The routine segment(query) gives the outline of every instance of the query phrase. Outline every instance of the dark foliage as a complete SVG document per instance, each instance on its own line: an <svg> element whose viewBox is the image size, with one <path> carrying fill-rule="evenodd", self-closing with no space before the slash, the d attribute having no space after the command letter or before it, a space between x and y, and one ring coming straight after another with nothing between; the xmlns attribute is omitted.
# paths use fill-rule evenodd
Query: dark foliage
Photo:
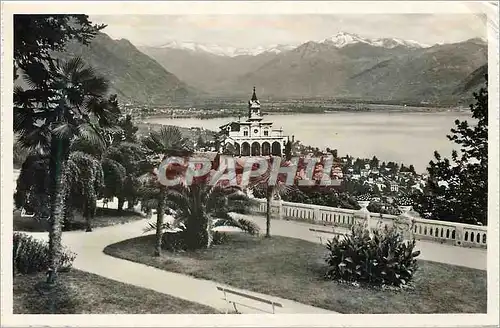
<svg viewBox="0 0 500 328"><path fill-rule="evenodd" d="M428 184L423 193L414 195L415 208L424 218L483 225L487 225L488 173L488 94L487 87L483 87L474 96L476 102L470 106L472 118L477 120L477 125L471 125L466 121L455 120L456 127L451 129L452 135L448 135L448 139L460 146L459 152L454 150L451 159L443 158L436 150L435 155L435 161L430 161L428 169L429 175Z"/></svg>
<svg viewBox="0 0 500 328"><path fill-rule="evenodd" d="M90 40L96 35L99 30L103 29L106 25L95 25L90 22L87 15L76 15L58 14L44 15L22 14L16 14L14 17L14 57L15 67L19 68L25 71L38 67L43 69L43 65L52 62L51 52L64 50L66 43L70 40L76 40L84 44L89 44Z"/></svg>

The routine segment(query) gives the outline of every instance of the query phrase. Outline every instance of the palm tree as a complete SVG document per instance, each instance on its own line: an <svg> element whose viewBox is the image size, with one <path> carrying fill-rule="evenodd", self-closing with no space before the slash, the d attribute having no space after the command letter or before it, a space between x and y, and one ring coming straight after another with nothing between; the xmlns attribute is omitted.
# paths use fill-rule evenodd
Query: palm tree
<svg viewBox="0 0 500 328"><path fill-rule="evenodd" d="M70 150L70 144L76 136L92 140L96 143L102 142L97 126L105 127L110 125L110 117L119 114L118 106L112 99L108 100L105 96L108 90L108 85L105 79L96 75L92 68L86 67L82 59L77 57L64 61L51 62L48 70L40 65L40 69L29 69L30 74L24 76L30 88L25 90L17 86L14 91L14 131L19 134L21 143L28 148L39 146L49 154L50 194L51 209L49 235L49 268L47 283L55 283L60 260L62 224L64 218L65 192L65 177L64 173Z"/></svg>
<svg viewBox="0 0 500 328"><path fill-rule="evenodd" d="M179 128L174 126L164 126L158 131L153 131L141 141L147 151L147 153L153 166L159 167L161 160L169 156L186 156L192 152L192 148L188 139L183 136ZM154 198L157 211L156 234L156 239L154 255L161 256L162 230L165 208L165 204L167 193L167 187L159 182L149 173L143 180L145 182L145 186L149 191L143 190L146 196L149 195L149 199Z"/></svg>
<svg viewBox="0 0 500 328"><path fill-rule="evenodd" d="M254 223L243 218L235 218L229 213L247 213L250 208L258 204L246 196L239 187L233 186L228 186L218 183L210 186L208 178L188 186L186 184L167 189L167 200L166 205L172 210L174 218L173 223L165 223L159 228L157 224L150 224L144 231L160 230L162 235L165 230L182 227L185 247L191 250L210 247L213 240L213 229L222 226L229 226L236 227L250 234L259 234L259 227Z"/></svg>
<svg viewBox="0 0 500 328"><path fill-rule="evenodd" d="M28 149L24 148L19 141L19 136L14 136L13 155L13 164L14 168L21 168L23 163L24 163L27 158L32 152Z"/></svg>
<svg viewBox="0 0 500 328"><path fill-rule="evenodd" d="M281 199L281 196L286 194L292 191L293 187L288 185L285 183L286 179L281 175L277 175L277 181L271 184L271 171L272 165L269 165L269 170L264 174L253 182L253 183L257 189L264 189L266 197L266 232L265 237L270 239L271 235L270 229L271 231L272 207L272 201L276 198ZM277 160L281 161L281 157L270 156L270 162ZM286 162L281 163L281 166L286 166L293 165L288 161L284 161Z"/></svg>

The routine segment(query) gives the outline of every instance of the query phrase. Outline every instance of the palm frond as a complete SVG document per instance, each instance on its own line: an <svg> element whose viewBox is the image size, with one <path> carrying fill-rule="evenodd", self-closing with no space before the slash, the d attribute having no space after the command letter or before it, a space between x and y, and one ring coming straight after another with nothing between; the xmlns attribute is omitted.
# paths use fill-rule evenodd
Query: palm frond
<svg viewBox="0 0 500 328"><path fill-rule="evenodd" d="M239 218L235 219L228 214L224 215L220 215L213 221L212 226L213 228L225 226L230 227L235 227L240 229L243 231L252 235L258 235L260 231L258 225L251 221L243 218Z"/></svg>
<svg viewBox="0 0 500 328"><path fill-rule="evenodd" d="M188 139L184 138L179 128L174 126L164 126L158 131L151 131L149 135L145 137L142 141L143 145L153 153L158 155L177 156L184 156L189 155L192 151Z"/></svg>
<svg viewBox="0 0 500 328"><path fill-rule="evenodd" d="M103 135L96 126L89 122L78 125L76 134L87 143L102 151L106 148L106 142L104 139Z"/></svg>
<svg viewBox="0 0 500 328"><path fill-rule="evenodd" d="M143 229L143 233L147 233L151 232L156 231L157 227L157 226L156 222L148 222L146 228ZM164 222L161 227L162 232L163 231L170 230L174 229L174 228L170 223L166 222Z"/></svg>

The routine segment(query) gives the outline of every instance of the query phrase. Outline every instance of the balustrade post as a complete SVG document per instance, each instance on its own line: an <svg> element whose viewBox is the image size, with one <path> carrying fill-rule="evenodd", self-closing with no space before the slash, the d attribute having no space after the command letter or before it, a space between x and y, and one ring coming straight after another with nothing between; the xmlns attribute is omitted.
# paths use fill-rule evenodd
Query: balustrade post
<svg viewBox="0 0 500 328"><path fill-rule="evenodd" d="M320 222L321 220L321 213L319 208L317 207L314 208L313 220L316 221Z"/></svg>
<svg viewBox="0 0 500 328"><path fill-rule="evenodd" d="M283 202L280 198L278 201L278 207L277 214L279 215L277 215L280 220L283 218Z"/></svg>
<svg viewBox="0 0 500 328"><path fill-rule="evenodd" d="M366 223L368 231L369 231L371 237L373 235L373 231L371 221L371 214L368 210L367 207L369 204L369 202L367 201L360 201L359 204L362 208L357 212L357 216L358 216L364 219Z"/></svg>
<svg viewBox="0 0 500 328"><path fill-rule="evenodd" d="M463 246L464 242L464 229L462 226L456 225L455 228L455 245L462 246Z"/></svg>
<svg viewBox="0 0 500 328"><path fill-rule="evenodd" d="M408 239L413 239L413 228L412 223L414 219L414 215L413 210L411 206L399 206L399 208L402 213L399 217L399 219L403 221L401 226L397 227L397 228L401 229L403 234L403 238Z"/></svg>
<svg viewBox="0 0 500 328"><path fill-rule="evenodd" d="M272 200L271 203L271 211L273 218L278 219L282 219L283 215L283 211L282 200Z"/></svg>

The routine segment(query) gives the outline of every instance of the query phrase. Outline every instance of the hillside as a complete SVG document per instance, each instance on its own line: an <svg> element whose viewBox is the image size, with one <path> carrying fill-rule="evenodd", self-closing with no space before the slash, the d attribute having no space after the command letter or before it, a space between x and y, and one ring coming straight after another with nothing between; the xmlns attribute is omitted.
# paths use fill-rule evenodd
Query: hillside
<svg viewBox="0 0 500 328"><path fill-rule="evenodd" d="M256 69L276 56L274 53L264 53L253 56L249 55L241 55L232 57L217 55L204 51L192 51L184 49L168 48L140 47L141 51L152 58L168 70L190 85L203 91L217 95L230 95L235 90L228 87L228 82L236 77Z"/></svg>
<svg viewBox="0 0 500 328"><path fill-rule="evenodd" d="M457 93L456 90L460 83L481 66L487 62L487 51L484 43L473 40L460 43L435 46L412 53L406 56L391 58L352 77L346 82L346 87L353 96L382 100L403 99L417 99L421 101L434 103L445 102L451 102L453 98L458 99L463 92L469 92L467 88Z"/></svg>
<svg viewBox="0 0 500 328"><path fill-rule="evenodd" d="M188 100L190 98L196 96L197 91L182 81L151 58L141 52L127 40L114 40L105 34L100 32L94 39L88 47L75 42L68 44L65 54L58 54L63 58L71 56L81 56L85 62L93 67L111 82L111 92L116 93L121 101L145 104L163 104Z"/></svg>

